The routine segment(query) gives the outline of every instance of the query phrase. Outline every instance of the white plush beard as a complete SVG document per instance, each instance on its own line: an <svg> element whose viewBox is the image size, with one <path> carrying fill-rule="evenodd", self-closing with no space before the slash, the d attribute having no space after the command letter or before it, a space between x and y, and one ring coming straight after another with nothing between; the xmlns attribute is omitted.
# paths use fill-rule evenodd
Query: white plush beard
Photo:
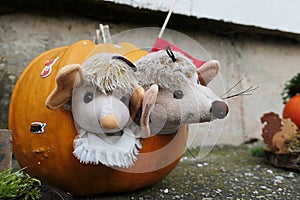
<svg viewBox="0 0 300 200"><path fill-rule="evenodd" d="M90 133L83 129L78 129L78 134L73 141L74 149L73 153L78 160L82 163L89 164L102 164L111 167L120 167L127 168L133 165L137 158L139 151L142 147L141 143L139 138L136 138L131 129L125 127L121 136L109 136L105 134L100 134Z"/></svg>

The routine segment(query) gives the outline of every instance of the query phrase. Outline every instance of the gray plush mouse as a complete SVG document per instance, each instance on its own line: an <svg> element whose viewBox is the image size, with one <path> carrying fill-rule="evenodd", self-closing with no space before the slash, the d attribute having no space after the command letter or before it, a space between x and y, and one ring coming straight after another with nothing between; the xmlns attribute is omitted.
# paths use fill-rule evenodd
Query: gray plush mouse
<svg viewBox="0 0 300 200"><path fill-rule="evenodd" d="M154 84L158 85L155 105L148 118L144 117L141 121L141 126L146 127L150 129L151 134L166 134L175 133L183 123L184 124L208 122L215 119L221 119L225 118L229 111L227 104L222 100L212 91L206 85L216 76L219 71L220 66L218 61L212 60L207 62L199 68L197 69L190 59L181 53L173 51L167 45L166 50L162 50L150 53L138 60L135 64L137 67L137 77L141 85L144 89L148 89ZM145 134L150 133L145 129L144 127Z"/></svg>

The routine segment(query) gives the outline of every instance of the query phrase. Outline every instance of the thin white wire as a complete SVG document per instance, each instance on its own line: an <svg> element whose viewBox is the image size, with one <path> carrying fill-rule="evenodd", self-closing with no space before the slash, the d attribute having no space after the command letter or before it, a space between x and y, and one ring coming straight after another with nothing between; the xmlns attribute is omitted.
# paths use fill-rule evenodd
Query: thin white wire
<svg viewBox="0 0 300 200"><path fill-rule="evenodd" d="M170 18L174 8L177 0L173 0L172 6L171 7L165 20L160 32L158 36L158 38L161 38L168 22Z"/></svg>

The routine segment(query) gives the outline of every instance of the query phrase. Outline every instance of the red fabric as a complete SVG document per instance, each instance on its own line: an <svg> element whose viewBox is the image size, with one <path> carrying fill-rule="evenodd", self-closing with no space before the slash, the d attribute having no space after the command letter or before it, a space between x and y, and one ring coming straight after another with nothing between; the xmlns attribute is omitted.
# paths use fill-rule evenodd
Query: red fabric
<svg viewBox="0 0 300 200"><path fill-rule="evenodd" d="M155 52L161 50L165 50L167 45L174 51L180 52L193 61L193 62L197 69L198 68L204 64L205 62L201 60L199 60L191 56L182 50L172 44L161 38L157 38L157 39L151 50L151 52Z"/></svg>

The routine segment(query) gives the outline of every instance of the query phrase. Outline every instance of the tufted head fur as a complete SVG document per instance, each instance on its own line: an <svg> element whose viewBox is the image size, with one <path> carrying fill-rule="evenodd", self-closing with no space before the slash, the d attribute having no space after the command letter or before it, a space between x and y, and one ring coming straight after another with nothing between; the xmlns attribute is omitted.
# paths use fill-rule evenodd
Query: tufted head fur
<svg viewBox="0 0 300 200"><path fill-rule="evenodd" d="M145 57L139 60L136 64L138 67L138 79L145 88L149 87L153 84L157 84L161 88L165 89L169 89L177 85L181 85L183 81L197 82L198 77L196 73L196 69L191 60L186 57L180 52L173 52L176 59L175 63L170 56L163 50L156 53L151 53Z"/></svg>
<svg viewBox="0 0 300 200"><path fill-rule="evenodd" d="M105 94L109 93L116 89L127 90L124 92L131 92L134 87L137 83L136 79L135 74L130 71L136 66L131 66L127 64L125 60L122 56L112 54L102 53L103 54L98 54L91 57L85 62L82 65L84 79L87 85L96 86L98 90Z"/></svg>

